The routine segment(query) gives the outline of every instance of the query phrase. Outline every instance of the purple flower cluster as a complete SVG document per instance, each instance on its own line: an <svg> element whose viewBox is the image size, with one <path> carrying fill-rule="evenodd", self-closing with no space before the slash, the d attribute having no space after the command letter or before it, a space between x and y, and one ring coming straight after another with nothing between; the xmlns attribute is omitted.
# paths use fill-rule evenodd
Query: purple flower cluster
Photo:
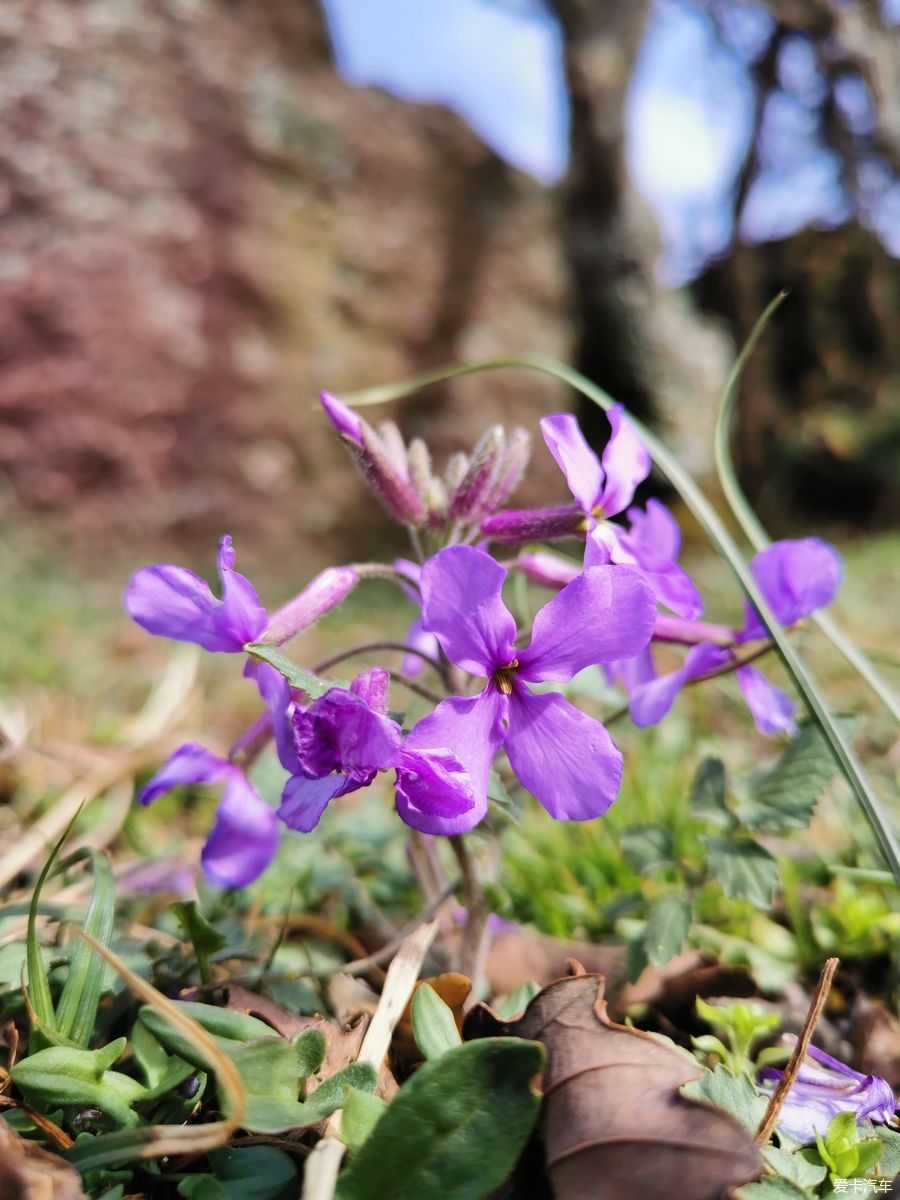
<svg viewBox="0 0 900 1200"><path fill-rule="evenodd" d="M387 423L377 432L336 398L324 395L324 410L389 512L438 549L423 561L328 568L270 617L248 579L236 571L231 537L222 538L218 562L222 594L217 597L201 577L171 563L147 567L134 574L123 599L130 617L152 634L194 643L213 653L248 654L243 673L255 683L264 706L260 716L224 757L192 742L177 749L138 796L145 805L178 785L217 784L223 792L202 858L209 879L224 886L241 886L260 875L276 851L281 826L309 833L331 801L369 786L380 773L393 772L397 812L406 823L426 834L458 835L480 822L487 812L490 770L501 748L518 780L556 820L588 820L603 814L619 792L624 761L606 728L549 685L565 683L585 667L598 665L628 688L634 720L643 725L661 719L685 682L736 663L744 645L765 635L752 608L739 632L701 622L703 600L679 563L680 531L668 509L653 499L641 508L631 502L651 467L648 453L619 406L609 412L611 436L600 458L589 448L573 417L559 413L540 422L545 443L564 474L576 503L560 509L499 511L524 472L529 444L522 431L489 430L470 456L457 456L439 477L423 443L404 444L396 427ZM406 638L400 681L427 696L432 693L410 678L427 668L438 674L445 690L407 730L389 712L390 673L380 665L361 672L348 687L298 689L266 659L265 648L282 646L342 602L367 574L389 574L419 610ZM833 598L841 564L827 544L809 540L775 545L756 558L753 571L780 620L790 626ZM558 590L526 630L521 628L502 597L508 571L486 550L492 541L508 544L560 536L584 539L584 558L580 566L542 551L522 553L513 566L527 577ZM749 665L739 665L736 676L761 729L791 728L791 703ZM287 776L277 811L259 795L244 769L271 739ZM651 639L692 646L681 670L657 677L651 655Z"/></svg>

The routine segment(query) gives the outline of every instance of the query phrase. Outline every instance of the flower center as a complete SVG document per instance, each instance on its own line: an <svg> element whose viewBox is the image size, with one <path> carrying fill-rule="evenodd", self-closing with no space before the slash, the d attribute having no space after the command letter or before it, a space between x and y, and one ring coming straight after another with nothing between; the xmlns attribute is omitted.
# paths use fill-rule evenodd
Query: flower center
<svg viewBox="0 0 900 1200"><path fill-rule="evenodd" d="M503 666L496 669L492 676L492 682L503 694L510 695L513 690L513 683L515 672L519 665L518 659L515 658Z"/></svg>

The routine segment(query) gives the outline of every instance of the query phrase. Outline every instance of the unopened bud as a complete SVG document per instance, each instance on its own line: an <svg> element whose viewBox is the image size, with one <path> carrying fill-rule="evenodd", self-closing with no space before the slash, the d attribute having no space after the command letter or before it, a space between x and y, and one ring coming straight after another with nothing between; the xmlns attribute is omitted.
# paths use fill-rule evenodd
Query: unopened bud
<svg viewBox="0 0 900 1200"><path fill-rule="evenodd" d="M525 429L517 427L506 441L505 453L489 489L484 498L478 515L483 517L497 511L504 504L523 478L530 457L531 437Z"/></svg>
<svg viewBox="0 0 900 1200"><path fill-rule="evenodd" d="M409 477L421 497L426 498L432 477L430 452L425 442L420 438L413 438L407 448L407 458L409 469Z"/></svg>
<svg viewBox="0 0 900 1200"><path fill-rule="evenodd" d="M350 408L330 393L323 391L320 395L320 399L327 416L338 433L347 440L358 447L362 447L362 422Z"/></svg>
<svg viewBox="0 0 900 1200"><path fill-rule="evenodd" d="M378 433L388 459L399 476L408 482L410 477L406 446L398 427L393 421L386 421L379 424Z"/></svg>
<svg viewBox="0 0 900 1200"><path fill-rule="evenodd" d="M334 568L328 568L315 577L300 593L273 614L260 640L268 644L281 645L313 624L328 612L339 605L356 585L359 579L358 573L350 565Z"/></svg>
<svg viewBox="0 0 900 1200"><path fill-rule="evenodd" d="M426 517L426 505L406 475L405 466L402 474L391 460L391 456L381 440L372 429L364 425L362 429L362 446L357 452L357 459L369 485L395 519L405 524L419 525Z"/></svg>
<svg viewBox="0 0 900 1200"><path fill-rule="evenodd" d="M468 456L458 451L452 455L448 461L444 474L444 481L449 493L452 494L462 481L468 471L469 465Z"/></svg>
<svg viewBox="0 0 900 1200"><path fill-rule="evenodd" d="M452 518L469 517L476 513L494 481L504 455L505 441L503 429L498 425L488 430L477 443L472 453L466 473L457 486L449 502L449 514Z"/></svg>
<svg viewBox="0 0 900 1200"><path fill-rule="evenodd" d="M485 537L502 543L513 544L529 541L538 541L571 536L584 526L584 513L580 506L573 506L528 510L509 510L492 515L482 522L481 530Z"/></svg>

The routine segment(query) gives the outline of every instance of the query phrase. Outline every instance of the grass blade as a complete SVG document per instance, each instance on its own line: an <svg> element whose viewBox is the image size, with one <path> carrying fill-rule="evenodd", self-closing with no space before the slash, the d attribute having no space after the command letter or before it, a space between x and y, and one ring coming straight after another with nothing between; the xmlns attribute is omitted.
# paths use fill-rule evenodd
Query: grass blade
<svg viewBox="0 0 900 1200"><path fill-rule="evenodd" d="M873 831L892 874L900 883L900 843L851 744L830 713L821 690L760 591L747 562L721 518L690 474L644 424L628 413L631 422L644 441L657 466L677 491L706 534L717 553L728 565L746 595L757 609L782 661L792 678L811 716L820 727L844 775L852 788ZM610 396L574 369L544 356L518 356L434 369L414 379L344 395L343 399L356 406L366 406L396 399L429 385L468 375L503 368L517 368L535 370L555 378L568 385L605 411L615 404Z"/></svg>
<svg viewBox="0 0 900 1200"><path fill-rule="evenodd" d="M80 940L72 956L68 976L57 1007L56 1024L58 1031L79 1046L87 1048L92 1034L101 997L104 977L104 965L86 942ZM105 855L91 852L94 886L84 925L85 931L98 941L107 946L111 943L115 917L115 882L111 866Z"/></svg>

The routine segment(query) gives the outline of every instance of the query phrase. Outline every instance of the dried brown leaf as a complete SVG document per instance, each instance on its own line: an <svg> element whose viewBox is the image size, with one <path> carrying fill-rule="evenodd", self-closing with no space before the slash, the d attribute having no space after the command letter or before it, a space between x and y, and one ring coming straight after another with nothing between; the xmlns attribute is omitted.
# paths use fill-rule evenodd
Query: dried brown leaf
<svg viewBox="0 0 900 1200"><path fill-rule="evenodd" d="M764 1165L750 1135L726 1113L681 1096L680 1085L701 1074L685 1057L650 1034L611 1022L606 1010L603 979L584 974L553 983L534 998L523 1017L505 1027L506 1033L543 1042L549 1052L542 1086L545 1098L542 1125L549 1173L557 1200L671 1200L718 1200L730 1189L758 1176Z"/></svg>
<svg viewBox="0 0 900 1200"><path fill-rule="evenodd" d="M587 971L605 975L611 995L627 978L627 949L620 945L596 945L583 941L559 939L524 929L518 929L501 934L495 938L489 951L486 972L490 993L495 996L509 995L523 984L532 980L542 985L558 979L567 972L567 960L574 959L583 964Z"/></svg>
<svg viewBox="0 0 900 1200"><path fill-rule="evenodd" d="M6 1200L86 1200L78 1172L61 1158L44 1150L37 1144L18 1137L4 1121L0 1120L0 1195Z"/></svg>

